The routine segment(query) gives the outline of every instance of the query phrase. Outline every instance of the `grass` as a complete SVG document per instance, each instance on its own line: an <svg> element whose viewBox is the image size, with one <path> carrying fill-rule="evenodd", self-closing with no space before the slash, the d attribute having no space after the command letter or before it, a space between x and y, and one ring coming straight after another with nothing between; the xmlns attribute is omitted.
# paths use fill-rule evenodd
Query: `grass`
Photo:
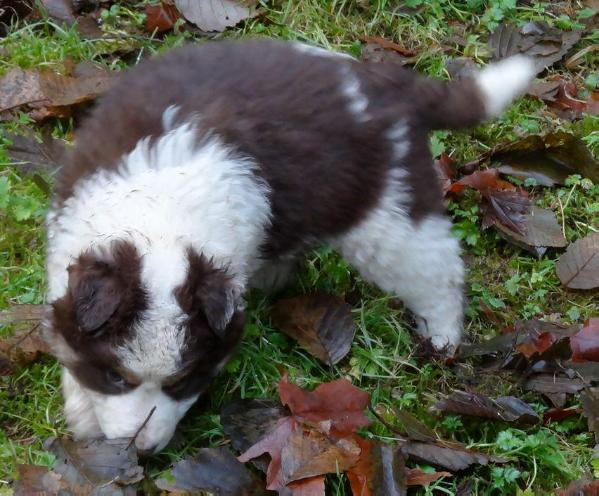
<svg viewBox="0 0 599 496"><path fill-rule="evenodd" d="M467 367L453 369L415 356L409 314L382 293L364 282L339 256L325 247L308 255L296 281L283 293L291 295L321 289L345 296L351 302L358 331L349 356L336 367L326 368L270 325L269 309L276 296L255 292L249 295L249 322L244 343L213 386L211 394L185 418L173 446L148 461L147 470L155 476L168 468L169 463L203 446L218 445L226 441L218 418L219 407L237 397L276 396L276 383L285 369L293 381L307 388L343 375L370 392L380 414L392 425L399 425L393 411L400 408L411 412L443 436L492 453L509 456L510 464L479 468L437 482L416 494L454 494L465 479L472 480L474 494L544 494L591 471L592 435L586 432L586 421L579 415L560 423L523 430L498 422L434 415L428 408L443 394L476 381L476 390L491 395L511 393L529 402L541 413L549 407L547 401L533 393L523 393L511 377L476 375ZM490 55L485 43L489 31L502 20L520 23L540 19L563 28L577 27L581 16L568 17L559 2L532 1L530 5L516 8L514 0L406 0L407 10L397 9L393 1L306 0L277 2L262 6L265 13L222 36L257 35L297 40L359 55L359 35L382 36L417 52L416 70L438 77L446 77L445 61L463 55L483 63ZM502 325L536 317L575 323L599 314L596 294L564 291L555 274L555 262L561 252L550 249L541 259L505 243L493 230L482 231L474 194L467 193L448 208L457 226L456 235L463 239L468 270L466 291L468 298L466 333L470 341L494 335ZM64 72L66 61L92 60L120 70L141 58L194 40L192 33L171 34L159 40L143 32L143 7L126 5L104 10L102 17L109 40L82 40L74 29L65 29L45 20L16 26L1 42L0 74L14 67L45 67ZM20 175L10 164L4 152L7 140L0 138L0 310L16 303L42 303L44 299L44 215L49 199L30 176ZM0 488L14 479L18 463L52 464L52 458L42 450L43 439L66 432L61 413L58 365L49 359L24 369L14 376L0 378ZM541 102L521 100L498 120L468 132L435 132L433 149L450 152L459 164L474 158L496 144L529 133L566 129L582 137L597 158L599 154L599 118L587 117L577 123L564 122L545 110ZM575 177L564 188L528 188L537 204L555 211L571 242L599 229L599 186ZM23 114L14 121L0 123L0 133L40 130ZM590 51L576 70L578 76L592 81L598 58ZM70 138L74 122L65 120L50 122L54 136ZM329 494L347 495L347 487L342 477L328 477ZM388 440L393 434L376 421L366 435ZM494 311L502 324L489 323L481 308L481 303ZM575 48L582 48L598 40L587 34ZM579 405L574 396L568 405ZM12 329L3 328L0 337Z"/></svg>

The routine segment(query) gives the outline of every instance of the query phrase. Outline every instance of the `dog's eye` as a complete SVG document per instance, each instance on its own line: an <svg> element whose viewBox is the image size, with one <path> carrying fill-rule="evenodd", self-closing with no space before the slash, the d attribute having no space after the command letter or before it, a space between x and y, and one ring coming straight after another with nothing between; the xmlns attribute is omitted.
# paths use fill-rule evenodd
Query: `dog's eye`
<svg viewBox="0 0 599 496"><path fill-rule="evenodd" d="M120 387L125 387L129 384L128 383L121 375L113 370L109 369L108 369L106 373L106 377L109 382L114 385Z"/></svg>

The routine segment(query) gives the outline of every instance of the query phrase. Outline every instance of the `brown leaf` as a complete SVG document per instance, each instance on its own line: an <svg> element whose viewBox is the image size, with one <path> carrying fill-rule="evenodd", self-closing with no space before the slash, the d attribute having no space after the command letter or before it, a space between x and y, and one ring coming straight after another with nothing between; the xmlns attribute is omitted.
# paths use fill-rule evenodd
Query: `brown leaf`
<svg viewBox="0 0 599 496"><path fill-rule="evenodd" d="M560 393L573 394L584 388L584 384L582 380L578 378L572 378L560 376L556 376L552 374L536 374L526 380L523 384L524 389L546 394Z"/></svg>
<svg viewBox="0 0 599 496"><path fill-rule="evenodd" d="M256 1L217 0L204 0L200 2L196 0L174 0L176 6L180 13L189 21L198 26L201 30L209 32L214 31L222 32L228 27L234 26L243 20L253 17L256 13L254 6Z"/></svg>
<svg viewBox="0 0 599 496"><path fill-rule="evenodd" d="M599 233L594 233L586 237L578 240L571 244L557 262L556 267L557 275L564 286L573 289L590 289L599 287Z"/></svg>
<svg viewBox="0 0 599 496"><path fill-rule="evenodd" d="M437 437L434 432L421 422L412 414L404 410L399 410L395 412L397 420L402 424L403 431L408 438L412 440L425 441L436 441Z"/></svg>
<svg viewBox="0 0 599 496"><path fill-rule="evenodd" d="M525 223L528 217L532 217L531 207L531 203L526 193L522 190L505 190L489 189L482 193L488 202L483 203L482 210L484 215L483 220L483 228L494 226L501 230L504 228L518 235L524 236L530 228L527 227ZM533 222L528 220L529 224Z"/></svg>
<svg viewBox="0 0 599 496"><path fill-rule="evenodd" d="M227 447L219 448L203 448L192 458L187 458L175 463L172 469L173 481L162 479L156 480L157 488L171 492L190 491L188 492L207 491L211 493L241 496L249 496L266 494L262 483L255 478L233 455Z"/></svg>
<svg viewBox="0 0 599 496"><path fill-rule="evenodd" d="M76 25L78 33L85 39L99 38L104 35L97 22L92 16L86 15L77 16L75 10L75 2L72 0L42 0L42 4L46 10L48 17L58 24L63 24L69 27Z"/></svg>
<svg viewBox="0 0 599 496"><path fill-rule="evenodd" d="M415 63L415 57L407 57L401 54L401 52L396 50L383 47L378 43L371 41L362 45L361 52L361 59L363 62L376 63L388 63L402 65L412 64Z"/></svg>
<svg viewBox="0 0 599 496"><path fill-rule="evenodd" d="M589 387L581 393L580 397L584 413L587 418L589 431L594 432L595 436L595 441L599 443L599 388L595 387Z"/></svg>
<svg viewBox="0 0 599 496"><path fill-rule="evenodd" d="M524 424L534 424L538 422L539 418L535 411L526 403L512 396L500 397L494 400L480 394L459 391L455 391L448 397L436 403L434 408L445 413L451 413L486 418L508 422L518 422Z"/></svg>
<svg viewBox="0 0 599 496"><path fill-rule="evenodd" d="M573 481L564 489L558 489L555 494L558 496L599 496L599 480L593 480L583 479L581 480Z"/></svg>
<svg viewBox="0 0 599 496"><path fill-rule="evenodd" d="M399 446L386 444L379 442L372 442L362 438L355 438L362 449L359 462L346 473L354 496L403 496L407 494L405 462Z"/></svg>
<svg viewBox="0 0 599 496"><path fill-rule="evenodd" d="M525 340L516 346L516 350L518 351L528 358L530 358L536 354L541 354L548 350L558 339L554 333L550 332L542 332L542 333L531 335Z"/></svg>
<svg viewBox="0 0 599 496"><path fill-rule="evenodd" d="M23 70L18 68L10 71L0 79L0 112L26 106L38 111L38 118L61 115L71 106L91 100L108 90L115 82L115 73L105 70L86 77L75 77L65 76L46 71L42 72L34 69Z"/></svg>
<svg viewBox="0 0 599 496"><path fill-rule="evenodd" d="M564 184L567 177L573 174L579 174L589 178L595 183L599 183L599 164L581 139L571 134L560 131L543 135L533 135L495 148L491 155L491 162L501 173L508 174L521 179L534 178L539 185L546 186L552 186L556 184Z"/></svg>
<svg viewBox="0 0 599 496"><path fill-rule="evenodd" d="M285 483L314 476L345 471L356 464L360 455L361 449L355 440L343 438L338 440L331 439L317 431L305 431L298 429L291 434L281 452L281 469Z"/></svg>
<svg viewBox="0 0 599 496"><path fill-rule="evenodd" d="M588 361L599 362L599 318L591 318L585 322L581 331L570 337L570 343L572 350L572 362L583 362Z"/></svg>
<svg viewBox="0 0 599 496"><path fill-rule="evenodd" d="M552 422L559 422L566 419L578 414L582 411L577 408L569 408L557 407L547 410L543 415L543 424L546 425Z"/></svg>
<svg viewBox="0 0 599 496"><path fill-rule="evenodd" d="M380 37L364 36L360 36L359 39L365 43L376 44L382 48L382 49L389 50L396 52L404 57L412 57L416 55L414 51L405 48L393 42Z"/></svg>
<svg viewBox="0 0 599 496"><path fill-rule="evenodd" d="M289 383L286 375L279 383L279 393L282 403L289 407L293 415L298 421L305 422L317 427L321 432L335 436L343 436L355 432L358 428L367 426L370 422L363 412L369 403L369 394L357 388L344 378L319 385L314 391L310 392L304 390L293 384Z"/></svg>
<svg viewBox="0 0 599 496"><path fill-rule="evenodd" d="M443 477L450 477L453 475L449 472L431 472L427 473L422 471L422 469L419 468L407 469L407 486L420 486L427 487L427 486Z"/></svg>
<svg viewBox="0 0 599 496"><path fill-rule="evenodd" d="M107 494L116 495L135 494L134 485L144 478L143 469L137 463L136 449L128 447L129 439L73 441L67 439L51 438L44 443L45 448L57 457L53 470L26 467L20 470L22 477L15 486L15 495L25 496L35 494L37 490L48 491L42 494Z"/></svg>
<svg viewBox="0 0 599 496"><path fill-rule="evenodd" d="M281 300L276 304L271 314L274 326L278 328L297 341L312 354L328 365L334 365L346 356L350 349L356 329L356 327L351 315L351 307L339 297L322 293L318 293L314 295L303 296Z"/></svg>
<svg viewBox="0 0 599 496"><path fill-rule="evenodd" d="M474 464L486 465L491 462L498 463L504 463L508 461L507 459L500 457L493 456L469 449L464 446L454 444L450 445L446 445L439 443L427 443L415 441L408 441L402 445L402 452L407 456L419 462L428 464L448 470L453 472L465 469Z"/></svg>
<svg viewBox="0 0 599 496"><path fill-rule="evenodd" d="M39 322L47 315L51 308L51 305L43 305L24 304L20 305L14 305L7 310L0 311L0 325L5 325L23 322Z"/></svg>
<svg viewBox="0 0 599 496"><path fill-rule="evenodd" d="M494 59L501 59L516 54L521 53L534 59L537 73L541 72L563 58L569 50L581 37L582 31L563 31L540 22L528 22L519 28L513 25L505 24L500 24L490 37L488 43L493 52Z"/></svg>
<svg viewBox="0 0 599 496"><path fill-rule="evenodd" d="M442 191L444 196L448 193L451 188L452 182L455 176L455 162L450 156L443 152L440 157L434 161L434 166L439 178L441 185Z"/></svg>
<svg viewBox="0 0 599 496"><path fill-rule="evenodd" d="M41 354L49 354L50 352L46 344L41 335L40 324L38 323L31 328L21 330L4 339L0 340L0 375L9 375L19 368L30 364L40 358Z"/></svg>
<svg viewBox="0 0 599 496"><path fill-rule="evenodd" d="M452 185L448 192L455 193L459 193L467 186L482 192L492 189L499 190L516 190L517 188L512 184L500 179L498 171L494 169L488 169L476 171L464 177Z"/></svg>
<svg viewBox="0 0 599 496"><path fill-rule="evenodd" d="M238 457L239 461L244 463L265 453L269 454L271 458L267 471L267 489L273 490L277 490L285 486L285 479L282 472L281 463L282 451L292 433L298 427L292 417L284 417L278 421L277 426L273 429L263 438L256 443Z"/></svg>
<svg viewBox="0 0 599 496"><path fill-rule="evenodd" d="M174 5L163 0L159 5L147 5L145 9L146 15L145 28L151 33L155 32L162 33L171 30L181 15Z"/></svg>
<svg viewBox="0 0 599 496"><path fill-rule="evenodd" d="M22 172L27 173L38 171L48 173L54 172L60 165L59 160L64 148L64 141L53 138L50 134L45 134L40 141L33 136L16 135L11 133L6 133L5 137L10 141L10 145L5 147L5 151L13 166Z"/></svg>

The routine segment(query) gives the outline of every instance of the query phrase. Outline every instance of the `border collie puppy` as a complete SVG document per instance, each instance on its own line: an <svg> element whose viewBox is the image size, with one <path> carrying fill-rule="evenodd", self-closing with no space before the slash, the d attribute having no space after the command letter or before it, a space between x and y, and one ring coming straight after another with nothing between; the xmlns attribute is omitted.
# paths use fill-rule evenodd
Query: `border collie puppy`
<svg viewBox="0 0 599 496"><path fill-rule="evenodd" d="M468 127L497 115L525 89L534 72L531 62L521 57L507 59L459 82L449 83L427 79L399 66L370 64L303 45L263 40L225 41L189 46L145 62L123 76L111 92L104 96L78 131L74 147L67 152L48 219L48 299L53 308L46 325L46 338L64 367L63 386L67 422L76 437L132 437L155 405L156 411L135 441L141 452L158 452L168 443L180 419L230 357L243 333L243 295L249 286L271 287L284 282L302 252L321 243L330 243L368 280L403 300L419 320L419 332L438 348L453 350L461 340L464 269L457 240L451 235L428 146L428 134L431 129Z"/></svg>

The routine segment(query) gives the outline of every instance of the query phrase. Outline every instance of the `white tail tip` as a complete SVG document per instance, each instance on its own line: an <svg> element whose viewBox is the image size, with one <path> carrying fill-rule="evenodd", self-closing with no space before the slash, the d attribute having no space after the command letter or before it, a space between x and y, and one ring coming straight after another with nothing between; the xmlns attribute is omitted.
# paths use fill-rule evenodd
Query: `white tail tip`
<svg viewBox="0 0 599 496"><path fill-rule="evenodd" d="M476 81L482 92L487 115L490 118L500 115L507 106L514 100L525 92L536 73L534 62L531 58L520 55L516 55L488 66L476 75Z"/></svg>

